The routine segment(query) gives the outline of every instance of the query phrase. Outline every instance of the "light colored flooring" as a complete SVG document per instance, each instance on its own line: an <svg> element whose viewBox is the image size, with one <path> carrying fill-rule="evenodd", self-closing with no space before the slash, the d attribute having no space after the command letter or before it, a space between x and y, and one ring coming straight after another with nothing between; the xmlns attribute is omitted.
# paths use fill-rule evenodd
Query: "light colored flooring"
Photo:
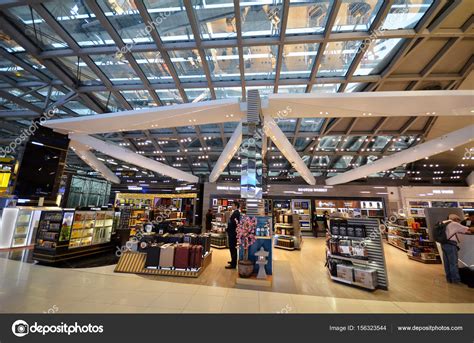
<svg viewBox="0 0 474 343"><path fill-rule="evenodd" d="M474 313L474 292L465 286L447 285L444 280L441 265L425 265L407 259L404 253L390 246L385 246L389 276L389 291L370 292L335 283L329 280L322 260L324 244L323 239L306 239L302 251L275 250L275 275L273 288L258 290L240 289L235 286L235 271L223 269L229 254L224 250L214 250L212 263L198 279L155 277L113 273L113 266L81 269L59 269L0 258L0 312L37 313L45 312L74 313L365 313Z"/></svg>

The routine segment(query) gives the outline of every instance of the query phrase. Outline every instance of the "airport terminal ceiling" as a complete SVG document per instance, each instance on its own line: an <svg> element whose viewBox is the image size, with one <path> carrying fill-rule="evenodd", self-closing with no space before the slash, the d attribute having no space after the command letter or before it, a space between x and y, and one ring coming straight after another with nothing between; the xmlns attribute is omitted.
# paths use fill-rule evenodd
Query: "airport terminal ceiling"
<svg viewBox="0 0 474 343"><path fill-rule="evenodd" d="M473 52L474 38L472 5L470 1L405 0L385 1L235 1L199 0L187 1L112 0L94 1L54 0L50 1L0 1L0 146L8 144L34 119L49 109L57 108L56 119L220 99L245 99L248 90L258 89L263 99L270 94L323 93L474 89ZM328 178L474 123L472 116L451 120L447 117L429 116L328 118L322 113L320 117L280 119L278 124L315 177ZM223 123L103 134L95 136L145 156L206 179L238 124L223 119ZM472 170L471 146L466 145L438 155L376 174L369 177L400 180L414 184L465 184L465 179ZM267 147L267 162L271 182L299 181L298 174L269 139ZM122 183L134 184L149 179L171 182L155 174L97 153L98 157L113 171L121 174ZM239 157L235 156L220 177L221 181L238 180L240 173ZM68 169L91 170L71 151L68 158Z"/></svg>

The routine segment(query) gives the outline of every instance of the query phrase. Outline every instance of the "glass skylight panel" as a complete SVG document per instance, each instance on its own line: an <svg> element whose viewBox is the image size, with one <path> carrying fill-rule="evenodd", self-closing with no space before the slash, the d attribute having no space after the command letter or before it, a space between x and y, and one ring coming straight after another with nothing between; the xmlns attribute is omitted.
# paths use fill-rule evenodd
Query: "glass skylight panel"
<svg viewBox="0 0 474 343"><path fill-rule="evenodd" d="M126 81L140 81L140 78L136 74L125 57L120 57L114 54L110 55L91 55L91 57L95 63L110 80L113 83L118 83Z"/></svg>
<svg viewBox="0 0 474 343"><path fill-rule="evenodd" d="M168 51L172 62L181 81L181 82L204 81L206 78L204 72L202 68L202 62L198 50L178 50Z"/></svg>
<svg viewBox="0 0 474 343"><path fill-rule="evenodd" d="M103 27L96 18L94 13L89 8L85 2L81 0L56 0L52 1L48 1L43 4L60 25L66 30L68 34L72 36L79 46L84 47L103 45L115 45L115 43Z"/></svg>
<svg viewBox="0 0 474 343"><path fill-rule="evenodd" d="M156 89L155 91L162 102L163 104L168 105L178 104L183 103L182 97L177 89Z"/></svg>
<svg viewBox="0 0 474 343"><path fill-rule="evenodd" d="M245 79L248 80L275 79L275 74L277 54L277 46L272 46L264 45L266 46L261 46L243 47L243 55L245 67Z"/></svg>
<svg viewBox="0 0 474 343"><path fill-rule="evenodd" d="M346 141L345 141L342 147L344 150L349 151L358 151L364 142L367 137L368 136L351 136L346 138L348 140Z"/></svg>
<svg viewBox="0 0 474 343"><path fill-rule="evenodd" d="M21 67L16 65L12 62L8 60L4 59L0 59L0 71L1 75L3 75L18 81L36 81L40 80L37 77L25 70Z"/></svg>
<svg viewBox="0 0 474 343"><path fill-rule="evenodd" d="M233 133L237 127L238 123L234 122L225 122L224 125L224 132L229 133Z"/></svg>
<svg viewBox="0 0 474 343"><path fill-rule="evenodd" d="M54 49L67 48L68 46L50 27L40 15L33 9L28 6L17 6L9 9L9 12L13 18L17 20L22 27L19 27L22 31L30 40L35 41L45 49L50 50Z"/></svg>
<svg viewBox="0 0 474 343"><path fill-rule="evenodd" d="M348 83L344 92L347 93L359 91L361 88L362 87L358 87L364 83Z"/></svg>
<svg viewBox="0 0 474 343"><path fill-rule="evenodd" d="M242 88L240 87L224 87L222 88L215 88L216 97L217 99L236 98L241 98L242 96Z"/></svg>
<svg viewBox="0 0 474 343"><path fill-rule="evenodd" d="M375 141L370 148L373 152L373 149L375 149L375 151L381 151L391 139L391 136L377 136L375 139Z"/></svg>
<svg viewBox="0 0 474 343"><path fill-rule="evenodd" d="M201 35L202 39L221 39L232 38L236 36L236 24L234 6L233 0L223 0L217 1L201 0L192 1L200 25Z"/></svg>
<svg viewBox="0 0 474 343"><path fill-rule="evenodd" d="M305 93L306 87L306 85L280 85L278 88L278 93L281 94L292 94Z"/></svg>
<svg viewBox="0 0 474 343"><path fill-rule="evenodd" d="M281 23L282 19L282 0L256 0L250 1L240 2L241 21L242 31L242 36L246 37L259 36L275 36L280 34Z"/></svg>
<svg viewBox="0 0 474 343"><path fill-rule="evenodd" d="M410 29L414 28L420 20L428 10L433 3L433 0L399 0L394 3L391 7L387 16L382 26L382 30Z"/></svg>
<svg viewBox="0 0 474 343"><path fill-rule="evenodd" d="M97 84L101 83L100 79L96 75L88 66L82 59L74 56L68 56L66 57L60 57L58 58L69 71L73 75L82 83L88 85L93 84Z"/></svg>
<svg viewBox="0 0 474 343"><path fill-rule="evenodd" d="M144 23L140 14L133 4L133 1L100 0L97 2L111 24L120 36L122 40L125 44L136 44L152 42L152 38Z"/></svg>
<svg viewBox="0 0 474 343"><path fill-rule="evenodd" d="M312 87L311 93L337 93L340 86L340 84L336 83L337 84L332 83L324 84L320 83L318 84L314 84Z"/></svg>
<svg viewBox="0 0 474 343"><path fill-rule="evenodd" d="M409 148L414 142L416 138L413 136L399 136L401 137L397 138L392 147L395 151L398 151Z"/></svg>
<svg viewBox="0 0 474 343"><path fill-rule="evenodd" d="M128 91L121 91L122 94L125 98L131 105L134 109L138 109L152 107L156 106L156 104L151 96L147 90L134 90Z"/></svg>
<svg viewBox="0 0 474 343"><path fill-rule="evenodd" d="M306 148L309 143L309 141L304 138L297 138L295 142L294 146L297 151L302 151Z"/></svg>
<svg viewBox="0 0 474 343"><path fill-rule="evenodd" d="M334 32L361 31L368 31L379 9L383 2L383 0L350 0L348 1L343 1L340 7L334 24L332 30Z"/></svg>
<svg viewBox="0 0 474 343"><path fill-rule="evenodd" d="M300 131L301 132L319 132L324 122L324 118L303 118L301 122Z"/></svg>
<svg viewBox="0 0 474 343"><path fill-rule="evenodd" d="M186 94L190 102L197 102L211 100L211 94L209 88L195 88L191 89L185 89Z"/></svg>
<svg viewBox="0 0 474 343"><path fill-rule="evenodd" d="M34 57L28 53L26 52L20 52L15 54L15 56L31 65L33 68L39 71L47 76L52 79L56 78L47 68Z"/></svg>
<svg viewBox="0 0 474 343"><path fill-rule="evenodd" d="M206 133L220 133L220 129L219 125L215 124L207 124L203 125L200 125L200 127L201 133L205 134Z"/></svg>
<svg viewBox="0 0 474 343"><path fill-rule="evenodd" d="M396 38L392 39L380 39L372 41L369 46L367 46L363 57L359 65L356 70L355 75L364 75L375 74L381 71L390 60L393 55L397 50L397 46L398 47L402 40L401 38ZM364 46L362 44L361 48Z"/></svg>
<svg viewBox="0 0 474 343"><path fill-rule="evenodd" d="M155 83L175 83L170 75L168 67L163 59L162 54L158 51L152 51L154 52L134 53L133 55L136 61L150 82Z"/></svg>
<svg viewBox="0 0 474 343"><path fill-rule="evenodd" d="M322 1L306 0L291 0L289 9L286 33L288 35L303 34L321 33L324 31L330 10L333 4L333 0Z"/></svg>
<svg viewBox="0 0 474 343"><path fill-rule="evenodd" d="M280 129L284 132L289 132L293 133L294 132L296 127L296 123L297 119L289 118L290 119L284 118L277 119L275 120L276 121Z"/></svg>
<svg viewBox="0 0 474 343"><path fill-rule="evenodd" d="M8 35L2 30L0 28L0 47L2 47L7 50L7 51L12 53L25 51L23 47L22 47Z"/></svg>
<svg viewBox="0 0 474 343"><path fill-rule="evenodd" d="M237 45L236 47L218 48L206 49L205 51L207 58L211 75L213 81L234 80L240 80L239 58Z"/></svg>
<svg viewBox="0 0 474 343"><path fill-rule="evenodd" d="M93 92L93 96L94 94L102 102L104 106L107 106L110 110L115 111L119 111L124 109L122 105L120 103L111 92L105 91L101 91L99 92Z"/></svg>
<svg viewBox="0 0 474 343"><path fill-rule="evenodd" d="M177 127L176 129L179 134L187 134L191 133L195 134L196 132L195 128L192 126L183 126L181 127ZM187 141L187 142L183 144L185 146L189 144L190 142Z"/></svg>
<svg viewBox="0 0 474 343"><path fill-rule="evenodd" d="M349 67L353 60L360 47L361 43L360 41L343 41L341 42L330 42L326 47L319 70L317 75L321 77L336 76L345 76Z"/></svg>
<svg viewBox="0 0 474 343"><path fill-rule="evenodd" d="M192 30L187 14L186 9L182 0L144 0L144 3L156 27L163 42L173 41L194 40L194 36Z"/></svg>
<svg viewBox="0 0 474 343"><path fill-rule="evenodd" d="M73 100L66 103L64 106L72 110L78 114L82 116L92 115L97 114L97 113L84 105L81 102Z"/></svg>
<svg viewBox="0 0 474 343"><path fill-rule="evenodd" d="M301 78L308 79L318 50L319 44L312 44L297 44L285 45L283 49L283 55L282 66L280 74L280 79L295 78Z"/></svg>

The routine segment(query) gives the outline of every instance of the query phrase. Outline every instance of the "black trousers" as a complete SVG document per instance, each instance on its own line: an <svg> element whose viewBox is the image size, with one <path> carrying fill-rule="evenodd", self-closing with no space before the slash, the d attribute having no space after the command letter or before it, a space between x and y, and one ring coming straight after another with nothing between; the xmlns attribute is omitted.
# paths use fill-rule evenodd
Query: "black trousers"
<svg viewBox="0 0 474 343"><path fill-rule="evenodd" d="M228 235L228 240L229 248L231 259L231 266L235 267L237 264L237 246L236 248L237 243L237 239L236 234L230 233Z"/></svg>

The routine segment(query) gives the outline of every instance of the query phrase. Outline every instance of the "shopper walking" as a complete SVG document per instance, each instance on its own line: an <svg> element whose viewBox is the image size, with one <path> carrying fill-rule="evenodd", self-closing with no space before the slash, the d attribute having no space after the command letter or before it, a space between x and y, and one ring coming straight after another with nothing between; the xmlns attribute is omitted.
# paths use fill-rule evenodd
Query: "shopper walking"
<svg viewBox="0 0 474 343"><path fill-rule="evenodd" d="M240 221L240 214L239 207L240 209L240 204L236 199L232 205L233 212L229 219L227 226L228 240L229 248L231 259L228 263L229 265L224 268L228 269L235 269L237 265L237 225Z"/></svg>
<svg viewBox="0 0 474 343"><path fill-rule="evenodd" d="M459 241L458 234L464 234L473 231L469 228L460 224L461 220L459 216L455 214L450 214L447 221L443 222L446 226L446 234L447 242L442 244L443 258L446 278L449 283L460 283L461 281L458 266L458 251L459 249L457 245Z"/></svg>

